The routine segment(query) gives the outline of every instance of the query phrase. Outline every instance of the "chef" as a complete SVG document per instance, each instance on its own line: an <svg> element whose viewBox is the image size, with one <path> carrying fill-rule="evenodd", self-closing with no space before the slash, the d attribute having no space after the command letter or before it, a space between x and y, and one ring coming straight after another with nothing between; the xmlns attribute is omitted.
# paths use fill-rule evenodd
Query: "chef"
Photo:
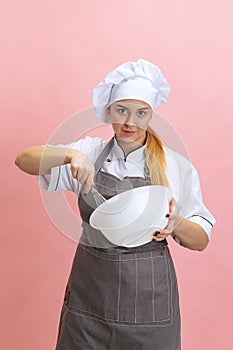
<svg viewBox="0 0 233 350"><path fill-rule="evenodd" d="M180 350L180 317L179 300L175 268L169 251L167 237L172 236L181 246L194 250L203 251L208 244L215 219L203 203L199 179L196 169L185 157L166 147L153 129L149 126L153 113L160 103L166 102L171 88L159 68L150 62L141 59L136 62L126 62L111 72L93 89L93 103L97 118L106 123L111 123L114 135L108 142L99 137L94 138L88 137L67 145L49 145L29 147L18 155L16 163L23 171L38 176L41 187L49 191L73 191L77 196L82 222L83 232L79 242L66 288L61 314L56 350L81 350L85 349L102 350L127 350L131 349L162 350ZM167 215L167 225L153 233L149 242L130 248L116 245L107 240L102 233L91 226L89 220L95 207L92 190L93 186L107 199L127 190L148 185L158 185L170 188L172 194Z"/></svg>

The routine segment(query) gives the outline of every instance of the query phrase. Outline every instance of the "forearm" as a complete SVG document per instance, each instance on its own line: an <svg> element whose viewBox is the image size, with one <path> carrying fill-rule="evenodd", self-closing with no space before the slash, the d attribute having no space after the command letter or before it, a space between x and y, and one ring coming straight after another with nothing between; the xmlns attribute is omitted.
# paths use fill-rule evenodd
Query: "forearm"
<svg viewBox="0 0 233 350"><path fill-rule="evenodd" d="M16 157L15 164L23 171L29 174L34 175L46 174L50 173L51 169L53 167L69 163L71 159L71 155L74 150L64 148L60 148L48 146L34 146L26 149L22 152Z"/></svg>
<svg viewBox="0 0 233 350"><path fill-rule="evenodd" d="M193 250L197 250L201 251L205 249L208 244L209 240L207 235L203 228L199 225L184 218L179 218L179 219L175 228L172 233L180 240L181 244L185 247Z"/></svg>

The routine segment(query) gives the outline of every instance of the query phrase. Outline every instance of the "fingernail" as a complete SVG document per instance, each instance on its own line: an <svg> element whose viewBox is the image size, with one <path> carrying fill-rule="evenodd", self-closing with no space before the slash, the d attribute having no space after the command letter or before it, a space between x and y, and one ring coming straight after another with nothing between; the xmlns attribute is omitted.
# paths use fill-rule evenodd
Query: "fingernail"
<svg viewBox="0 0 233 350"><path fill-rule="evenodd" d="M158 236L156 235L160 234L160 231L155 231L153 234L153 236Z"/></svg>
<svg viewBox="0 0 233 350"><path fill-rule="evenodd" d="M168 218L170 217L170 214L166 214L165 217Z"/></svg>

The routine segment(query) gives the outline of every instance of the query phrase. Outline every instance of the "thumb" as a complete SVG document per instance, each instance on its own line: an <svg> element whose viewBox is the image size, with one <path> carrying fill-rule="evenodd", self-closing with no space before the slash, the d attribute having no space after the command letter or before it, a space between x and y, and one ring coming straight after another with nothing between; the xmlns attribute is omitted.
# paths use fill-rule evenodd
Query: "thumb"
<svg viewBox="0 0 233 350"><path fill-rule="evenodd" d="M176 200L174 198L173 196L169 202L169 213L171 213L172 212L174 207L176 204Z"/></svg>

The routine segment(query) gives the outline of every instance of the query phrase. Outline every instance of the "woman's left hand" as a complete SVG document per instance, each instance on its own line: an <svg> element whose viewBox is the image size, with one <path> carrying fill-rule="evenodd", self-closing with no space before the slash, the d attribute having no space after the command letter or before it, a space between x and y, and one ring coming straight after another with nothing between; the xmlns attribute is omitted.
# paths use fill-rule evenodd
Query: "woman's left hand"
<svg viewBox="0 0 233 350"><path fill-rule="evenodd" d="M177 212L176 206L176 202L173 196L169 203L169 213L165 216L168 217L168 222L165 228L157 231L153 234L153 239L157 241L161 241L163 240L173 232L175 228L179 218Z"/></svg>

